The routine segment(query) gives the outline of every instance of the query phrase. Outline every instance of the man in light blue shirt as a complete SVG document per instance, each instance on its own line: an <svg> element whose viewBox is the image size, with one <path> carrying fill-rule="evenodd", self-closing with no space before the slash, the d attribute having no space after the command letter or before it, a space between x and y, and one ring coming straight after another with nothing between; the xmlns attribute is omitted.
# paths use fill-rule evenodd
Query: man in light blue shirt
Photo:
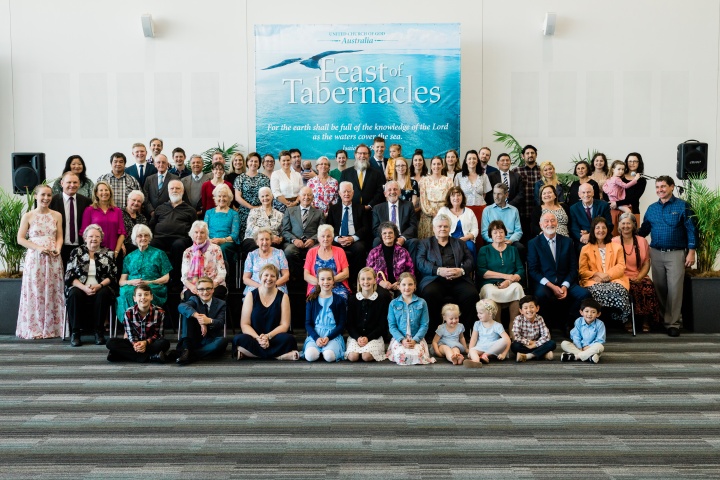
<svg viewBox="0 0 720 480"><path fill-rule="evenodd" d="M481 235L486 242L493 243L488 232L488 227L491 222L495 220L499 220L503 222L507 230L506 243L514 245L518 251L524 262L526 251L525 246L519 242L523 234L521 225L519 212L517 208L507 203L508 193L508 187L503 183L497 183L493 189L493 198L495 203L486 207L483 211L481 226Z"/></svg>

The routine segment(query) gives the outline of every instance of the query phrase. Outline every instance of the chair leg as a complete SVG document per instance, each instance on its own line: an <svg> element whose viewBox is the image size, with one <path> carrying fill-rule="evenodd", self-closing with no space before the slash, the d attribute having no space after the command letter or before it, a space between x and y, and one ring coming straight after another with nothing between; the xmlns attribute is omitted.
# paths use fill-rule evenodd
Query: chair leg
<svg viewBox="0 0 720 480"><path fill-rule="evenodd" d="M632 328L632 332L633 336L636 336L636 327L635 318L634 307L634 303L631 299L630 305L631 303L631 314Z"/></svg>
<svg viewBox="0 0 720 480"><path fill-rule="evenodd" d="M69 335L70 334L66 335L67 325L68 324L67 317L68 317L67 306L66 306L64 310L64 314L62 322L62 333L61 338L64 342Z"/></svg>

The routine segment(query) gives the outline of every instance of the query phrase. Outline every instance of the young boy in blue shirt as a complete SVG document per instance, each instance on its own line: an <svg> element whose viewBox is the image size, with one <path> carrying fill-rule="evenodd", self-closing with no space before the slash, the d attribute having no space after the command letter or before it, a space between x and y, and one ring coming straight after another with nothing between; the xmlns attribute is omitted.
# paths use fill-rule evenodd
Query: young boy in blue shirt
<svg viewBox="0 0 720 480"><path fill-rule="evenodd" d="M576 361L584 361L597 364L604 349L604 344L606 340L606 331L604 323L598 318L601 312L601 307L599 303L591 298L584 299L580 306L580 313L582 316L575 321L574 326L570 333L572 342L564 341L561 343L561 347L564 351L561 356L561 362Z"/></svg>

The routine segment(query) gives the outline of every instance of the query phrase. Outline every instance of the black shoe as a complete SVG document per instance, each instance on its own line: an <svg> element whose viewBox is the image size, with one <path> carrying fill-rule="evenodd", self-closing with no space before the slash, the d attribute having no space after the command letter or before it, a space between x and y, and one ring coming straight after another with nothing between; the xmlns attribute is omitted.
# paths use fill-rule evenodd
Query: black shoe
<svg viewBox="0 0 720 480"><path fill-rule="evenodd" d="M165 352L162 352L162 351L157 354L153 355L148 358L148 361L152 363L159 363L163 364L166 363L166 356Z"/></svg>
<svg viewBox="0 0 720 480"><path fill-rule="evenodd" d="M165 354L166 358L166 362L174 362L176 361L178 357L178 353L176 349L171 349Z"/></svg>
<svg viewBox="0 0 720 480"><path fill-rule="evenodd" d="M110 352L107 356L107 360L112 363L121 361L122 359L122 358Z"/></svg>
<svg viewBox="0 0 720 480"><path fill-rule="evenodd" d="M104 345L106 344L106 340L103 332L96 332L95 335L95 344L98 345Z"/></svg>
<svg viewBox="0 0 720 480"><path fill-rule="evenodd" d="M670 328L669 328L667 332L670 337L678 337L680 336L680 332L678 328L672 327Z"/></svg>
<svg viewBox="0 0 720 480"><path fill-rule="evenodd" d="M184 349L180 354L176 361L177 365L186 365L190 363L191 362L191 358L190 352L188 349Z"/></svg>
<svg viewBox="0 0 720 480"><path fill-rule="evenodd" d="M561 362L566 362L575 361L575 359L576 359L574 354L566 352L565 352L561 354Z"/></svg>
<svg viewBox="0 0 720 480"><path fill-rule="evenodd" d="M71 337L71 342L70 342L72 347L78 347L82 346L81 335L78 333L73 333Z"/></svg>

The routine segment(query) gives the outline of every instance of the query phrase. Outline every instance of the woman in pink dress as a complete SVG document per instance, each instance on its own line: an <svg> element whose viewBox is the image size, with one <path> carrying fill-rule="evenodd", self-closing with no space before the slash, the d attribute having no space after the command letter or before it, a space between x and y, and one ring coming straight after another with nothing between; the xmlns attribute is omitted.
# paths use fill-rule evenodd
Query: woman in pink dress
<svg viewBox="0 0 720 480"><path fill-rule="evenodd" d="M25 260L16 332L17 337L28 339L51 338L60 336L64 305L63 288L63 266L59 253L63 243L62 220L60 213L50 210L49 206L52 198L52 191L49 185L39 185L35 190L38 207L23 215L17 239L19 244L28 249Z"/></svg>

